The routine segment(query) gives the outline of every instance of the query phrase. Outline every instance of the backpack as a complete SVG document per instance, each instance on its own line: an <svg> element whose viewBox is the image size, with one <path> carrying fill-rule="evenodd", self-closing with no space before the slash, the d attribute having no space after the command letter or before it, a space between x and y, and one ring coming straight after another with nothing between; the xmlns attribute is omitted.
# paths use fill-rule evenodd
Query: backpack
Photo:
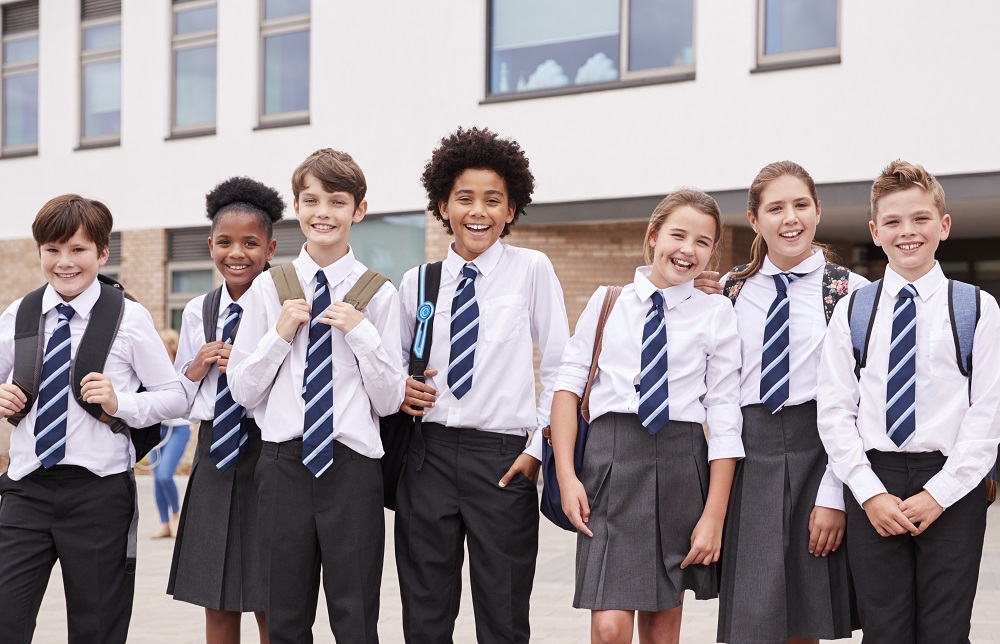
<svg viewBox="0 0 1000 644"><path fill-rule="evenodd" d="M827 262L824 268L822 284L823 304L827 325L832 317L835 306L848 292L850 270L835 263ZM734 306L746 279L736 279L730 276L744 270L749 266L745 264L733 268L723 288L723 294L730 299Z"/></svg>
<svg viewBox="0 0 1000 644"><path fill-rule="evenodd" d="M980 287L948 279L948 297L949 313L956 350L957 365L961 373L968 378L971 397L971 381L973 366L973 344L975 332L981 312ZM882 290L882 280L878 280L851 293L848 311L849 324L855 361L855 375L859 380L861 371L866 365L869 342L877 311L877 306ZM997 468L995 463L987 476L987 499L992 502L996 494Z"/></svg>
<svg viewBox="0 0 1000 644"><path fill-rule="evenodd" d="M106 361L122 320L126 298L135 301L116 280L98 274L101 293L91 312L91 316L70 366L70 380L75 402L93 417L108 424L114 433L127 433L133 445L137 463L160 442L160 423L142 428L130 428L122 420L108 416L100 405L83 402L81 392L83 375L93 372L103 373ZM7 419L16 426L30 410L37 396L44 348L44 334L39 332L42 327L42 298L46 287L44 286L24 296L17 312L15 323L15 356L12 380L28 398L23 410ZM139 393L145 390L140 384Z"/></svg>

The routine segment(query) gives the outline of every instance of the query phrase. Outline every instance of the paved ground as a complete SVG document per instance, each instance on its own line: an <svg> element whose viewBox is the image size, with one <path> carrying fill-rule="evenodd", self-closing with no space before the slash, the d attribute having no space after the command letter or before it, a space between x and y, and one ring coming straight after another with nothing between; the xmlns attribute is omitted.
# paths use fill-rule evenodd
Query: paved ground
<svg viewBox="0 0 1000 644"><path fill-rule="evenodd" d="M202 609L172 599L164 594L173 544L172 540L151 540L147 537L156 529L157 521L150 476L138 478L141 511L139 557L135 605L129 641L138 644L164 643L183 644L202 642L204 622ZM572 609L575 537L553 526L543 519L536 580L532 598L533 641L564 644L588 641L588 612ZM1000 512L990 511L990 521L973 625L972 643L1000 643ZM392 513L386 513L387 549L382 584L381 641L386 644L402 643L400 623L399 593L393 565L392 538ZM66 641L65 609L61 579L57 568L53 574L39 617L35 640L36 644L53 644ZM717 601L698 602L689 596L682 631L682 642L693 644L714 642L717 608ZM471 602L466 575L465 592L454 640L462 644L475 641ZM317 643L333 643L322 602L315 629ZM244 642L254 642L258 639L252 617L244 619ZM182 490L187 478L178 476L177 481ZM851 641L861 642L860 634Z"/></svg>

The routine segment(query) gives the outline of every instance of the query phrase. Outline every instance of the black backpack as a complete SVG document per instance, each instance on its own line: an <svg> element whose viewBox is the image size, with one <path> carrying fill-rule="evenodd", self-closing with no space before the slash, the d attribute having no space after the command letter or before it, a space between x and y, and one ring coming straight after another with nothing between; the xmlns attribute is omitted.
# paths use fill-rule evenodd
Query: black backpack
<svg viewBox="0 0 1000 644"><path fill-rule="evenodd" d="M160 442L160 423L143 428L130 428L122 420L107 416L100 405L83 402L81 395L81 381L84 375L93 372L103 373L107 357L123 316L126 297L135 301L116 280L98 274L101 293L91 313L90 320L71 363L70 380L75 402L96 419L109 424L112 432L129 434L136 453L136 461L140 460ZM44 349L44 334L39 332L42 325L42 299L45 290L44 286L24 296L17 312L15 323L15 355L12 381L26 396L27 402L22 410L7 419L13 425L17 425L31 409L37 396ZM139 392L145 389L140 385Z"/></svg>

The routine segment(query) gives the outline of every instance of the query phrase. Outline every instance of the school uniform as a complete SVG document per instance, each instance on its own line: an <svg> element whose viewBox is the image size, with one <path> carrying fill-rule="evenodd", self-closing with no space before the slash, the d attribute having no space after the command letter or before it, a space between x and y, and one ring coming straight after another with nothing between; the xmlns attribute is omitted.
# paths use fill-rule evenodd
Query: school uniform
<svg viewBox="0 0 1000 644"><path fill-rule="evenodd" d="M738 464L732 488L723 547L718 642L785 642L790 638L834 639L852 637L852 602L845 544L823 558L809 554L809 518L816 505L844 511L842 483L827 465L827 457L816 429L816 399L819 382L819 366L826 326L823 285L826 262L823 252L816 249L811 256L784 273L766 257L760 271L745 281L734 304L742 343L742 367L739 400L743 415L743 439L747 457ZM783 273L794 276L786 289L788 304L788 397L777 412L762 404L762 369L767 322L777 294L776 277ZM849 292L868 284L868 280L850 272L847 287Z"/></svg>
<svg viewBox="0 0 1000 644"><path fill-rule="evenodd" d="M184 374L205 342L225 339L224 329L233 301L227 287L222 287L220 294L219 312L214 337L206 339L203 318L204 295L194 298L185 306L175 365L191 407L189 415L192 421L200 423L196 452L189 479L175 542L167 592L176 599L220 611L241 612L264 611L266 594L261 575L257 509L257 492L254 473L261 449L260 431L253 419L251 410L243 410L242 429L246 431L247 439L234 463L223 471L210 459L220 371L214 364L202 381L191 381Z"/></svg>
<svg viewBox="0 0 1000 644"><path fill-rule="evenodd" d="M31 641L38 611L53 564L59 560L65 582L69 643L125 642L131 615L135 568L126 561L135 556L134 541L128 542L136 500L132 469L136 456L128 435L111 432L110 426L89 415L70 395L66 410L65 451L59 463L43 467L36 451L37 401L11 433L10 467L0 480L0 643L19 643ZM109 353L104 371L111 381L118 399L117 417L132 427L143 427L184 414L187 402L148 312L141 305L126 299L120 326ZM74 313L69 318L70 353L74 357L101 291L97 280L69 303ZM0 376L9 381L14 363L14 329L19 299L0 316ZM46 346L60 322L57 306L65 303L51 286L47 286L42 299L44 341ZM148 390L136 394L140 381Z"/></svg>
<svg viewBox="0 0 1000 644"><path fill-rule="evenodd" d="M850 489L845 495L848 515L847 536L865 642L967 642L984 538L987 506L983 478L996 460L1000 431L997 415L1000 405L1000 347L996 342L1000 328L1000 310L993 295L981 292L981 314L975 334L971 384L958 368L948 302L948 283L938 263L932 270L911 284L888 267L886 271L869 344L866 366L857 379L846 302L838 305L826 337L819 377L825 382L819 396L819 431L834 470ZM897 300L913 289L915 312L915 424L904 423L905 433L894 438L887 433L887 401L890 348ZM879 537L861 505L877 494L888 492L904 500L926 489L945 512L922 534Z"/></svg>
<svg viewBox="0 0 1000 644"><path fill-rule="evenodd" d="M308 325L300 329L289 344L274 329L282 308L270 273L261 274L242 298L244 312L227 371L233 400L252 411L264 441L255 474L258 487L258 511L269 636L272 643L311 641L321 570L333 634L339 642L378 642L377 627L384 541L383 489L379 459L383 454L377 417L398 411L404 393L404 378L398 355L399 321L398 299L392 284L385 283L364 309L365 319L347 335L331 327L331 358L310 373L332 384L332 407L320 411L332 413L332 463L317 476L303 461L304 425L308 417L304 397L309 385L304 378L310 344ZM327 289L331 303L341 300L367 269L351 252L327 267L319 267L303 248L293 264L307 302Z"/></svg>
<svg viewBox="0 0 1000 644"><path fill-rule="evenodd" d="M743 457L738 404L739 346L735 317L728 300L696 291L691 282L659 290L649 281L650 267L637 267L633 283L624 287L607 321L597 371L589 401L591 422L581 475L591 509L588 526L595 536L578 535L574 607L587 609L661 611L681 605L683 590L692 590L699 600L718 596L716 564L679 567L690 550L692 532L702 514L709 484L709 460ZM666 377L670 420L654 434L643 425L640 389L645 326L650 319L654 298L661 298L666 333ZM596 331L605 291L603 286L592 295L565 350L556 387L582 397L590 370ZM702 424L708 423L707 441Z"/></svg>
<svg viewBox="0 0 1000 644"><path fill-rule="evenodd" d="M413 436L398 494L395 529L397 568L400 582L405 642L450 642L459 608L464 545L467 538L478 642L527 642L530 635L529 607L538 543L538 501L536 484L519 473L502 489L497 484L522 451L541 460L541 432L535 431L548 425L554 380L568 331L561 287L547 256L535 251L496 243L468 264L451 247L443 263L440 287L435 304L432 347L427 368L439 372L426 381L438 394L434 405L426 410L420 434ZM456 309L454 303L473 294L478 324L468 379L449 386L453 313L461 321L471 309L467 300ZM401 354L408 365L417 305L418 269L412 269L401 280ZM532 342L539 344L542 391L536 406ZM527 433L534 432L526 449Z"/></svg>

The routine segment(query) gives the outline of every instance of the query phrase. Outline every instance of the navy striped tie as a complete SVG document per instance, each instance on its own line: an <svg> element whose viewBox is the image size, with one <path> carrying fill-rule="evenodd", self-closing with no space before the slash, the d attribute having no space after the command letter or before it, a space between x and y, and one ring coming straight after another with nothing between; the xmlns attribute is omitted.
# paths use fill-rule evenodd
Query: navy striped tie
<svg viewBox="0 0 1000 644"><path fill-rule="evenodd" d="M650 434L654 435L667 424L669 418L667 334L665 324L662 293L654 291L651 297L652 304L645 319L641 355L639 417L641 422Z"/></svg>
<svg viewBox="0 0 1000 644"><path fill-rule="evenodd" d="M470 263L463 266L463 279L459 284L453 299L450 331L451 335L451 347L447 382L452 393L458 400L471 389L476 345L478 337L479 319L479 308L476 300L475 281L478 271L474 265Z"/></svg>
<svg viewBox="0 0 1000 644"><path fill-rule="evenodd" d="M332 304L326 274L320 269L316 275L317 282L313 298L311 320L309 328L309 343L303 385L303 396L305 405L302 461L317 479L333 464L333 412L332 327L317 321Z"/></svg>
<svg viewBox="0 0 1000 644"><path fill-rule="evenodd" d="M781 409L789 397L789 302L786 291L791 283L803 275L787 272L773 275L776 291L776 295L770 306L765 323L762 351L762 357L760 383L760 398L763 405L773 414Z"/></svg>
<svg viewBox="0 0 1000 644"><path fill-rule="evenodd" d="M911 284L907 284L898 293L893 315L892 334L889 356L886 401L886 426L888 435L896 445L901 447L909 441L915 430L916 330L916 306L914 298L917 294L916 288Z"/></svg>
<svg viewBox="0 0 1000 644"><path fill-rule="evenodd" d="M35 426L35 452L39 459L43 468L49 468L59 463L65 457L68 405L70 390L71 338L69 323L75 312L71 305L57 304L58 320L46 347L43 360Z"/></svg>
<svg viewBox="0 0 1000 644"><path fill-rule="evenodd" d="M218 379L210 452L210 459L220 471L224 472L231 468L237 461L239 453L244 448L248 435L242 424L245 409L236 403L231 395L226 374L221 372ZM226 344L231 344L242 313L240 305L234 302L230 305L228 314L223 325L223 339Z"/></svg>

